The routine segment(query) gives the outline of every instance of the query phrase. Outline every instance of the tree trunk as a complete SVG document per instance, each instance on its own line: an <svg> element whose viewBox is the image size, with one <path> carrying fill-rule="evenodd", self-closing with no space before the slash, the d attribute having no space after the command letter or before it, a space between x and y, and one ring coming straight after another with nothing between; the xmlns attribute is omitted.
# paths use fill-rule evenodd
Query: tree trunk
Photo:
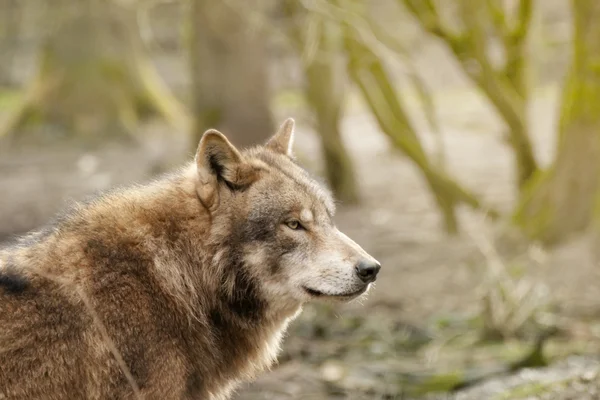
<svg viewBox="0 0 600 400"><path fill-rule="evenodd" d="M336 48L335 41L340 33L338 27L325 22L321 16L308 13L296 0L288 0L285 4L290 34L295 46L295 50L299 53L303 63L305 80L304 92L309 105L317 121L317 131L320 137L327 178L329 184L338 199L347 204L356 203L359 199L353 163L343 141L340 130L343 103L347 78L340 55L340 48ZM304 58L303 50L307 48L307 44L309 40L306 36L306 28L311 22L318 35L315 41L316 56L308 60Z"/></svg>
<svg viewBox="0 0 600 400"><path fill-rule="evenodd" d="M213 128L221 130L231 138L235 144L242 147L261 143L275 132L269 105L270 99L268 77L268 57L262 32L249 25L249 19L241 11L244 7L235 8L232 3L243 0L224 1L192 0L189 23L190 53L190 63L193 82L194 140L192 145L195 146L206 129ZM253 12L261 12L254 7Z"/></svg>
<svg viewBox="0 0 600 400"><path fill-rule="evenodd" d="M548 244L557 243L572 234L587 229L593 219L594 211L600 192L600 94L600 26L597 22L600 17L600 3L594 0L572 0L574 20L574 39L572 64L566 80L563 94L557 146L557 155L553 165L549 170L539 176L524 194L516 215L516 220L533 239L538 239Z"/></svg>
<svg viewBox="0 0 600 400"><path fill-rule="evenodd" d="M15 58L19 35L20 25L20 12L22 8L17 4L18 0L2 0L0 3L0 58L3 60L0 63L0 87L12 87L17 84L14 78Z"/></svg>
<svg viewBox="0 0 600 400"><path fill-rule="evenodd" d="M187 127L187 116L163 84L144 54L133 10L126 9L109 0L79 0L75 2L56 1L52 17L58 22L43 43L38 73L25 96L23 103L11 115L3 133L9 134L29 123L58 127L61 133L84 141L98 142L110 136L122 138L134 133L139 119L152 114L160 114L182 129Z"/></svg>
<svg viewBox="0 0 600 400"><path fill-rule="evenodd" d="M352 160L345 147L340 131L341 100L335 92L334 83L336 79L334 73L333 60L316 60L305 68L307 83L306 91L308 100L317 118L317 130L320 136L322 149L326 167L326 173L329 184L339 200L348 203L354 203L358 201L358 194L353 164Z"/></svg>
<svg viewBox="0 0 600 400"><path fill-rule="evenodd" d="M459 185L442 172L437 170L434 165L430 162L406 113L381 62L371 50L353 36L352 29L346 25L344 41L349 58L348 67L351 77L358 85L368 105L375 116L382 130L390 139L395 147L402 151L417 165L427 182L443 215L447 232L455 234L458 230L458 223L456 215L456 207L462 203L476 209L483 208L477 197ZM491 216L497 216L496 211L487 209Z"/></svg>

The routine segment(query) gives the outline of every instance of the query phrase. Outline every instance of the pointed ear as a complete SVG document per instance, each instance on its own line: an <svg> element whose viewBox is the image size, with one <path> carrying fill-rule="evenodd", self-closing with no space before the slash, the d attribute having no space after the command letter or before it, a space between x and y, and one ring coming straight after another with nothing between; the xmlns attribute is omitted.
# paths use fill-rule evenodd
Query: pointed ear
<svg viewBox="0 0 600 400"><path fill-rule="evenodd" d="M276 134L270 138L266 144L266 147L278 153L286 155L292 157L293 153L292 150L294 138L294 128L295 124L294 119L288 117L283 123Z"/></svg>
<svg viewBox="0 0 600 400"><path fill-rule="evenodd" d="M223 134L216 130L212 129L205 132L200 141L195 158L198 176L198 185L197 189L201 202L210 209L218 205L219 195L219 184L224 182L228 189L233 191L243 189L253 182L257 175L253 167L245 162L242 155L229 141Z"/></svg>

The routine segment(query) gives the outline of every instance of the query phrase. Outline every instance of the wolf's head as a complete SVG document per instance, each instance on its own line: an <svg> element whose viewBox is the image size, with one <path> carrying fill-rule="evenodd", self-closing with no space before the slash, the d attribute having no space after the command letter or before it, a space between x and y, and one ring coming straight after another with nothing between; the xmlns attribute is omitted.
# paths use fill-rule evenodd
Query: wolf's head
<svg viewBox="0 0 600 400"><path fill-rule="evenodd" d="M233 264L237 265L258 282L264 295L279 301L303 302L316 298L350 300L367 291L379 272L380 264L357 244L337 229L333 221L335 206L331 194L294 161L292 153L294 121L289 118L265 145L239 152L219 131L209 130L203 135L195 159L198 174L197 191L200 200L211 214L212 226L222 240L228 242L228 256L237 259Z"/></svg>

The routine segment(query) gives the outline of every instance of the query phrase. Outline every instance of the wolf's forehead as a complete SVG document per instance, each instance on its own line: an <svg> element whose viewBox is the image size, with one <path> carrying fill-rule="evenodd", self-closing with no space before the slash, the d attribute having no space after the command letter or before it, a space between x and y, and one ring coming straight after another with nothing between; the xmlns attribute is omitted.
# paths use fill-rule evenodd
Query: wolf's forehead
<svg viewBox="0 0 600 400"><path fill-rule="evenodd" d="M284 182L284 187L278 187L277 190L286 192L288 193L279 193L292 200L308 202L311 207L321 203L331 218L335 213L335 203L332 195L328 188L318 182L305 170L291 159L285 156L275 155L268 152L257 152L251 155L266 164L268 172L280 180Z"/></svg>
<svg viewBox="0 0 600 400"><path fill-rule="evenodd" d="M313 179L303 170L304 174L292 174L285 170L279 169L275 169L272 173L284 183L278 190L286 191L286 194L290 201L303 203L304 208L311 209L317 209L322 207L327 214L331 217L335 214L335 205L332 196L326 188ZM300 166L296 168L301 170Z"/></svg>

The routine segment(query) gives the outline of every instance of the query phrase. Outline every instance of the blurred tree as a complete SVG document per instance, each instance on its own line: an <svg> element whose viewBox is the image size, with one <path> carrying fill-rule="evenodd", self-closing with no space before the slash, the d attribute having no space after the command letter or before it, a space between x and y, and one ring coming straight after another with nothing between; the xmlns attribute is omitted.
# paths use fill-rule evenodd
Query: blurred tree
<svg viewBox="0 0 600 400"><path fill-rule="evenodd" d="M317 130L320 136L328 183L334 192L337 198L346 203L354 203L358 201L358 193L353 162L345 147L340 131L341 116L346 84L346 75L340 54L341 50L341 33L337 25L329 23L319 14L311 13L296 0L286 0L285 5L288 21L289 32L296 50L302 59L305 81L304 89L306 98L317 121ZM310 51L312 56L306 54Z"/></svg>
<svg viewBox="0 0 600 400"><path fill-rule="evenodd" d="M594 0L572 0L574 28L573 53L570 70L564 83L556 158L549 170L539 174L523 194L521 203L516 214L516 220L532 238L551 244L566 238L571 234L588 228L593 218L600 196L600 93L600 2Z"/></svg>
<svg viewBox="0 0 600 400"><path fill-rule="evenodd" d="M229 136L236 145L245 146L261 143L275 132L269 105L270 99L268 80L268 56L266 50L266 41L261 30L251 25L251 15L245 15L243 11L248 8L243 0L212 1L208 0L191 0L191 9L188 22L190 45L190 62L193 84L194 142L194 147L207 128L218 128ZM266 0L253 3L252 13L264 13L270 4Z"/></svg>
<svg viewBox="0 0 600 400"><path fill-rule="evenodd" d="M20 13L21 9L17 0L0 0L0 87L10 87L16 84L14 77L15 60L17 43L19 38L20 22Z"/></svg>
<svg viewBox="0 0 600 400"><path fill-rule="evenodd" d="M33 122L61 127L63 132L89 141L104 140L107 136L124 137L123 134L133 134L140 118L157 113L184 130L187 126L187 115L163 83L145 55L137 27L134 7L110 0L56 0L44 20L52 22L48 36L44 38L41 51L37 76L31 84L22 102L10 116L0 135L12 133L25 124Z"/></svg>
<svg viewBox="0 0 600 400"><path fill-rule="evenodd" d="M361 41L358 34L348 22L343 25L345 46L348 57L348 68L350 75L358 86L371 111L376 118L382 131L388 136L394 146L407 155L419 168L426 180L444 217L446 229L450 234L458 231L458 223L456 215L456 207L463 203L475 209L483 208L477 197L451 179L448 175L438 169L429 159L419 140L418 136L383 64L371 48ZM497 215L494 210L487 210L493 216Z"/></svg>
<svg viewBox="0 0 600 400"><path fill-rule="evenodd" d="M505 0L484 0L475 7L473 2L468 0L455 0L451 2L442 2L446 8L455 7L452 18L444 18L441 0L438 6L435 0L399 0L411 13L425 30L442 40L456 57L465 73L491 102L509 129L508 141L514 152L516 159L517 182L521 190L538 169L527 127L527 107L529 95L527 71L526 43L531 21L533 0L517 0L514 13L507 12ZM500 66L492 59L492 47L498 44L504 56Z"/></svg>

